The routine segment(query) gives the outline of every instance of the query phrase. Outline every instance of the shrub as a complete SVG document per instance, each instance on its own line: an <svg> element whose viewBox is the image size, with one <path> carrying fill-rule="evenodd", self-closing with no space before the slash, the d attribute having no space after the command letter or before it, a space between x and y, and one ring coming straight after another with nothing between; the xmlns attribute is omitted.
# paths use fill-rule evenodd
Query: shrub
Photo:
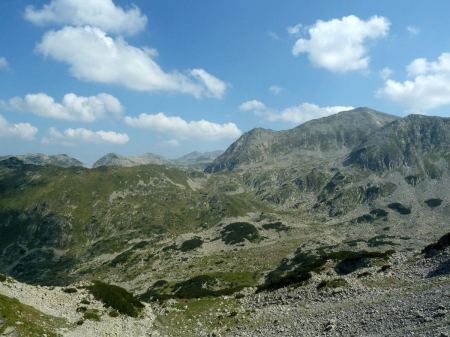
<svg viewBox="0 0 450 337"><path fill-rule="evenodd" d="M317 287L317 289L330 288L335 288L345 286L346 284L345 280L342 278L336 278L338 279L326 280L322 280Z"/></svg>
<svg viewBox="0 0 450 337"><path fill-rule="evenodd" d="M119 315L118 311L114 310L110 311L108 314L109 316L115 318L113 317L118 317Z"/></svg>
<svg viewBox="0 0 450 337"><path fill-rule="evenodd" d="M182 243L182 244L179 250L183 252L185 252L193 250L202 246L203 242L200 238L193 238Z"/></svg>
<svg viewBox="0 0 450 337"><path fill-rule="evenodd" d="M275 223L270 223L262 225L263 229L268 230L273 229L277 231L278 232L282 231L286 231L289 230L289 227L285 225L282 224L282 222L277 222Z"/></svg>
<svg viewBox="0 0 450 337"><path fill-rule="evenodd" d="M146 241L142 241L134 245L132 249L134 250L139 249L143 249L149 245L150 243Z"/></svg>
<svg viewBox="0 0 450 337"><path fill-rule="evenodd" d="M392 209L403 215L406 215L411 213L411 208L408 208L404 206L400 203L396 202L397 203L392 203L388 205L388 208Z"/></svg>
<svg viewBox="0 0 450 337"><path fill-rule="evenodd" d="M369 276L373 275L369 272L368 271L364 272L360 274L359 273L357 277L360 278L368 276Z"/></svg>
<svg viewBox="0 0 450 337"><path fill-rule="evenodd" d="M0 273L0 282L3 282L7 280L7 278L4 274Z"/></svg>
<svg viewBox="0 0 450 337"><path fill-rule="evenodd" d="M442 199L434 198L433 199L429 199L424 202L428 205L428 206L433 208L441 205L442 201L443 201Z"/></svg>
<svg viewBox="0 0 450 337"><path fill-rule="evenodd" d="M378 217L384 217L388 215L388 212L382 209L375 209L371 211L370 210L370 214L374 215Z"/></svg>
<svg viewBox="0 0 450 337"><path fill-rule="evenodd" d="M232 244L243 243L246 239L251 242L257 242L260 238L259 233L255 226L245 222L235 222L237 223L232 223L228 225L220 232L222 240L225 244L231 245Z"/></svg>
<svg viewBox="0 0 450 337"><path fill-rule="evenodd" d="M126 290L118 286L112 285L107 284L100 281L94 281L94 285L87 287L87 288L97 300L103 302L106 307L110 307L116 310L120 313L132 317L137 317L140 311L144 306L139 300Z"/></svg>
<svg viewBox="0 0 450 337"><path fill-rule="evenodd" d="M450 246L450 233L448 233L443 236L435 243L433 243L425 247L422 251L422 253L426 253L427 257L428 256L432 253L433 250L444 250L445 248Z"/></svg>
<svg viewBox="0 0 450 337"><path fill-rule="evenodd" d="M73 294L71 293L76 293L77 291L77 289L75 288L65 288L62 290L66 293Z"/></svg>
<svg viewBox="0 0 450 337"><path fill-rule="evenodd" d="M81 304L84 304L89 305L90 303L91 302L85 299L84 298L81 302Z"/></svg>

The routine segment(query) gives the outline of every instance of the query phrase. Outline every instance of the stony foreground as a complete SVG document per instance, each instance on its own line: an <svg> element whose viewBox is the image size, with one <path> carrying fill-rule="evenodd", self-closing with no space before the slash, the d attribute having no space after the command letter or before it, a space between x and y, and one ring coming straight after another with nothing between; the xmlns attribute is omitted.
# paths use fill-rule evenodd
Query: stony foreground
<svg viewBox="0 0 450 337"><path fill-rule="evenodd" d="M290 289L284 288L274 292L255 293L253 289L248 289L239 296L239 310L232 315L232 324L219 324L223 314L207 312L211 325L198 328L199 321L189 319L184 322L178 322L180 329L159 324L154 319L166 316L172 311L180 311L177 301L171 300L167 303L147 305L140 318L110 317L106 308L92 297L80 284L74 285L79 290L75 293L66 293L63 288L37 287L19 283L10 279L0 283L0 294L17 299L22 303L29 305L48 315L65 318L65 326L60 326L58 333L63 336L264 336L450 336L450 249L427 258L418 252L396 253L385 266L373 265L346 275L337 275L332 267L322 274L317 274L304 286ZM100 315L100 321L84 320L83 325L76 325L84 315L77 310L83 300L91 302L87 307ZM11 326L4 336L15 336ZM326 286L319 287L324 281L328 281ZM225 297L219 301L227 301ZM339 280L337 285L333 281Z"/></svg>

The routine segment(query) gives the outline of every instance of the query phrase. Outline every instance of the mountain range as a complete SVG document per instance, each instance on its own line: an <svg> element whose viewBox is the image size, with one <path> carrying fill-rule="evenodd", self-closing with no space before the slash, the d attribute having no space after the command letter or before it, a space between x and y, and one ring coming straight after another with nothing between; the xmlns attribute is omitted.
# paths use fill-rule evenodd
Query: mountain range
<svg viewBox="0 0 450 337"><path fill-rule="evenodd" d="M244 326L250 336L293 334L295 327L278 315L276 321L270 317L282 312L296 322L303 333L313 335L339 330L341 335L358 334L351 326L357 326L361 335L370 334L367 323L387 336L399 332L397 322L384 326L380 320L344 325L329 316L333 307L345 302L340 309L347 317L360 316L349 309L362 304L350 302L360 295L380 311L387 305L376 307L385 296L400 300L395 313L411 312L402 296L414 293L432 316L450 308L431 308L435 292L424 294L422 289L446 287L444 280L450 272L446 260L450 255L447 236L450 211L450 118L414 115L403 118L366 108L359 108L302 124L290 130L276 131L259 128L245 133L224 152L194 153L172 161L149 153L137 158L108 154L90 168L53 158L54 163L20 156L3 157L0 164L0 266L5 274L27 284L30 294L41 293L34 286L74 290L89 298L85 291L99 280L125 288L153 309L152 328L164 334L176 336L219 334L237 336ZM397 320L411 320L411 331L420 334L422 328L436 331L447 325L441 315L425 322L425 316L406 318L405 314ZM89 323L82 311L100 314L102 323L108 321L108 310L79 303L80 312L65 315L73 320L72 331L80 331L74 319ZM290 314L299 310L314 323L300 323ZM327 321L317 322L318 316L327 317ZM364 312L373 311L363 303Z"/></svg>

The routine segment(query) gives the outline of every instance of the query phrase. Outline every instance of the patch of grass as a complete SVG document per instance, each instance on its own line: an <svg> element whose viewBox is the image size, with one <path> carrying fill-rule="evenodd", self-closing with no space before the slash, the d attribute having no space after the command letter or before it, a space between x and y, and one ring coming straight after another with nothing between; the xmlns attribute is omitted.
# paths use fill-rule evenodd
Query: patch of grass
<svg viewBox="0 0 450 337"><path fill-rule="evenodd" d="M433 199L429 199L424 202L428 205L428 206L433 208L441 205L441 204L443 200L438 198L431 198Z"/></svg>
<svg viewBox="0 0 450 337"><path fill-rule="evenodd" d="M0 273L0 282L3 282L7 280L7 278L4 274Z"/></svg>
<svg viewBox="0 0 450 337"><path fill-rule="evenodd" d="M87 288L97 300L103 302L106 307L110 307L116 310L122 314L127 315L131 317L137 317L139 313L144 306L140 301L129 292L123 288L118 286L112 285L107 284L100 281L94 281L94 285L87 287Z"/></svg>
<svg viewBox="0 0 450 337"><path fill-rule="evenodd" d="M382 209L375 209L370 211L370 214L374 215L378 217L386 217L388 214L388 212Z"/></svg>
<svg viewBox="0 0 450 337"><path fill-rule="evenodd" d="M270 223L262 225L262 228L266 230L270 230L272 229L277 231L278 232L282 231L286 231L290 229L291 228L285 225L281 223L283 222L276 222L274 223Z"/></svg>
<svg viewBox="0 0 450 337"><path fill-rule="evenodd" d="M89 301L85 299L84 298L81 302L81 304L90 305L90 301Z"/></svg>
<svg viewBox="0 0 450 337"><path fill-rule="evenodd" d="M359 278L370 276L373 274L367 271L364 272L357 275L358 279Z"/></svg>
<svg viewBox="0 0 450 337"><path fill-rule="evenodd" d="M96 321L100 321L100 317L97 313L91 312L85 312L83 318L84 316L84 319L92 320Z"/></svg>
<svg viewBox="0 0 450 337"><path fill-rule="evenodd" d="M261 239L258 231L255 226L245 222L235 222L237 223L232 223L228 225L220 232L222 240L225 244L229 245L246 242L244 241L247 240L250 242L257 242Z"/></svg>
<svg viewBox="0 0 450 337"><path fill-rule="evenodd" d="M109 316L114 318L119 316L119 315L118 311L114 310L110 311L108 314Z"/></svg>
<svg viewBox="0 0 450 337"><path fill-rule="evenodd" d="M69 294L76 293L77 293L77 289L75 288L64 288L63 290L64 292Z"/></svg>
<svg viewBox="0 0 450 337"><path fill-rule="evenodd" d="M186 241L182 243L179 250L183 252L187 252L195 249L201 247L204 242L199 238L196 237L196 238L191 239Z"/></svg>
<svg viewBox="0 0 450 337"><path fill-rule="evenodd" d="M332 288L342 287L346 285L346 281L342 278L335 278L337 279L327 280L322 280L317 287L317 289Z"/></svg>
<svg viewBox="0 0 450 337"><path fill-rule="evenodd" d="M388 205L388 208L392 209L403 215L406 215L411 213L411 208L406 207L404 206L400 203L396 202L397 203L392 203Z"/></svg>

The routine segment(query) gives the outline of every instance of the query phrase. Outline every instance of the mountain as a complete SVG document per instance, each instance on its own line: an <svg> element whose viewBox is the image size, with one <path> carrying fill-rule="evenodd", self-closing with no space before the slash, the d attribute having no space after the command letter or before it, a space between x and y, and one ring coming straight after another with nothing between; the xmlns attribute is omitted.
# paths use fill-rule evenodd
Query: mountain
<svg viewBox="0 0 450 337"><path fill-rule="evenodd" d="M174 162L166 158L151 153L147 153L141 156L137 157L126 157L119 154L113 153L109 153L98 160L94 163L93 168L101 166L108 166L115 165L124 167L128 167L142 165L153 164L171 166L177 166Z"/></svg>
<svg viewBox="0 0 450 337"><path fill-rule="evenodd" d="M365 139L370 133L400 118L396 116L383 113L367 108L359 108L350 111L346 111L327 117L310 121L300 125L296 128L284 131L275 131L258 128L245 133L234 143L205 170L209 173L235 169L247 166L257 166L284 163L290 164L310 158L336 158L350 153L354 146Z"/></svg>
<svg viewBox="0 0 450 337"><path fill-rule="evenodd" d="M184 168L205 166L172 161L177 167L141 163L166 159L149 154L139 157L124 157L110 153L104 161L120 164L114 167L103 165L94 168L29 165L15 157L0 161L0 266L4 274L35 287L24 286L0 274L0 300L13 308L13 297L29 305L39 305L45 314L55 315L59 312L73 324L67 328L95 330L95 324L121 327L111 308L104 308L88 294L87 281L99 280L131 290L154 311L153 328L168 336L234 335L321 335L325 330L347 335L367 335L375 331L388 335L444 331L450 306L438 299L450 291L449 276L450 158L450 119L416 115L400 118L365 108L360 108L303 124L291 130L279 131L255 129L245 134L213 162L207 173ZM16 325L19 333L25 318L6 315L5 325ZM205 154L193 153L182 160L195 162ZM70 306L63 310L52 303L61 303L60 297ZM404 312L414 312L420 309L419 313L405 317ZM358 324L364 312L369 318ZM393 300L400 309L392 311ZM114 294L126 294L115 287ZM89 319L96 316L101 321L96 323Z"/></svg>
<svg viewBox="0 0 450 337"><path fill-rule="evenodd" d="M79 166L84 166L84 164L80 161L64 154L56 155L34 154L28 154L24 155L12 155L0 157L0 162L14 157L26 164L41 165L52 165L64 167Z"/></svg>
<svg viewBox="0 0 450 337"><path fill-rule="evenodd" d="M202 153L197 151L195 151L179 158L175 161L182 163L211 163L218 157L224 153L224 151L220 150L215 151Z"/></svg>

